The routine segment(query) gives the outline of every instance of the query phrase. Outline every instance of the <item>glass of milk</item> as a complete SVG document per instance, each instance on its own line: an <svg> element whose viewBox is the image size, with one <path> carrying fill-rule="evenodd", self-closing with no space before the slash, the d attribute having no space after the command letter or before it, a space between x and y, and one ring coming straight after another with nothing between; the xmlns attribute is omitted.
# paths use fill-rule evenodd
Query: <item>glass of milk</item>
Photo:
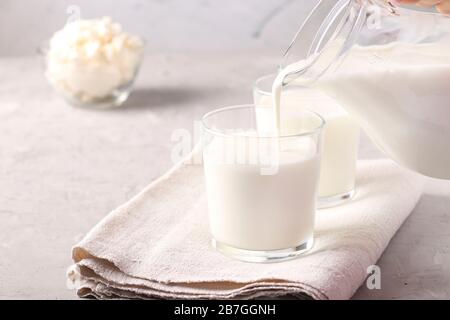
<svg viewBox="0 0 450 320"><path fill-rule="evenodd" d="M202 119L203 133L203 158L210 226L214 247L222 253L244 261L255 262L279 261L295 257L311 248L313 243L313 234L320 167L322 130L325 123L322 117L316 113L305 110L298 114L298 126L287 134L280 134L259 125L258 114L272 111L267 108L260 109L253 105L243 105L219 109L206 114Z"/></svg>
<svg viewBox="0 0 450 320"><path fill-rule="evenodd" d="M355 188L355 182L356 164L359 141L360 128L356 122L339 104L329 97L317 90L306 88L291 83L284 87L281 94L280 111L280 124L281 130L288 133L296 130L302 126L302 113L305 108L316 112L323 116L326 122L323 134L323 144L320 180L318 194L318 207L322 208L334 206L342 203L354 196ZM253 89L254 101L259 110L272 109L272 85L276 76L276 74L261 77L256 81ZM269 128L273 123L271 111L257 112L257 122L260 127Z"/></svg>

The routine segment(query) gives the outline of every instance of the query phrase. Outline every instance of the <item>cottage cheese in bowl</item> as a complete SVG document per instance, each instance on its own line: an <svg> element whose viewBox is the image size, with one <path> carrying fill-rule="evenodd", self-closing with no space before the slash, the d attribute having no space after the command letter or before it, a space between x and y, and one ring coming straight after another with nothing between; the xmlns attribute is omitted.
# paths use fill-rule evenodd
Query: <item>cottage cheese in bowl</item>
<svg viewBox="0 0 450 320"><path fill-rule="evenodd" d="M79 20L69 23L62 29L56 32L50 40L48 50L45 54L46 62L46 77L53 86L59 92L70 102L77 105L116 106L121 105L127 98L142 59L144 44L140 38L124 32L119 24L114 22L108 17L98 19L86 20Z"/></svg>

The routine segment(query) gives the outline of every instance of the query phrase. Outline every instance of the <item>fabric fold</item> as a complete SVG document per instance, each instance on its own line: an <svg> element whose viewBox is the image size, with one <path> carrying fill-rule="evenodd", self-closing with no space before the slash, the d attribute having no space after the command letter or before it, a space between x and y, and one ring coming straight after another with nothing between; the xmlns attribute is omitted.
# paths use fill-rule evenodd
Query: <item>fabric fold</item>
<svg viewBox="0 0 450 320"><path fill-rule="evenodd" d="M376 262L395 233L417 204L422 192L422 177L414 173L401 168L389 160L366 160L358 162L357 192L354 198L346 204L333 208L317 210L314 247L308 254L293 260L277 263L255 264L236 261L217 252L211 247L208 226L207 207L202 166L185 161L177 165L160 178L153 182L135 197L109 214L92 229L79 244L73 248L73 258L75 263L68 273L70 282L81 297L146 299L150 298L173 299L228 299L232 298L249 299L290 295L298 298L327 299L349 299L367 277L367 268Z"/></svg>

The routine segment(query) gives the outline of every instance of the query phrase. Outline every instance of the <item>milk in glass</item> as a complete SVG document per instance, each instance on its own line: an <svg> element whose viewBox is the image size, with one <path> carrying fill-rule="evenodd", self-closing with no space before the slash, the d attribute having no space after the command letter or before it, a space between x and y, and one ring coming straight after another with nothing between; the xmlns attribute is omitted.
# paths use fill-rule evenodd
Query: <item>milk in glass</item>
<svg viewBox="0 0 450 320"><path fill-rule="evenodd" d="M356 162L360 130L358 125L354 119L334 100L317 90L302 88L294 83L283 87L278 96L278 107L274 111L269 107L274 105L273 95L266 92L259 92L255 90L254 96L255 102L258 106L257 117L258 127L261 131L268 130L276 125L274 121L278 121L280 133L289 134L304 125L304 119L297 117L303 109L313 110L323 116L326 122L323 134L321 169L319 188L318 194L320 198L331 198L346 195L350 195L355 188L355 182Z"/></svg>
<svg viewBox="0 0 450 320"><path fill-rule="evenodd" d="M255 138L214 137L204 150L204 167L211 232L216 242L240 249L262 251L281 250L305 244L309 247L312 243L320 162L316 143L308 137L287 141L278 141L274 144L265 142ZM270 174L263 174L269 163L260 159L263 154L276 157L277 169Z"/></svg>

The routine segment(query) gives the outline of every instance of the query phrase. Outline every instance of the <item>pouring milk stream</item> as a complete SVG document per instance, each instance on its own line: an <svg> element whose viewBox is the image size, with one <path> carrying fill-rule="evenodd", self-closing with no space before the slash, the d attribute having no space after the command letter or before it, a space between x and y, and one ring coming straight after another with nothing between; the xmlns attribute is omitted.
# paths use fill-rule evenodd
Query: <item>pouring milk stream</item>
<svg viewBox="0 0 450 320"><path fill-rule="evenodd" d="M402 14L412 21L418 14L423 20L415 22L421 24L437 21L436 26L426 25L439 31L439 36L429 35L424 39L415 34L406 41L396 38L395 34L386 40L379 40L382 31L378 31L378 38L371 43L353 43L331 72L325 67L320 75L314 78L310 76L312 68L320 69L325 56L336 49L312 52L306 59L287 64L279 73L273 84L272 93L276 128L280 133L280 114L283 109L281 94L284 85L296 85L318 89L333 98L355 118L373 141L385 154L402 166L428 176L444 179L450 179L450 17L442 15L417 13L402 9L392 17L403 24ZM340 40L328 46L349 45ZM369 1L345 1L352 3L365 3ZM293 75L297 78L288 82L288 77Z"/></svg>

